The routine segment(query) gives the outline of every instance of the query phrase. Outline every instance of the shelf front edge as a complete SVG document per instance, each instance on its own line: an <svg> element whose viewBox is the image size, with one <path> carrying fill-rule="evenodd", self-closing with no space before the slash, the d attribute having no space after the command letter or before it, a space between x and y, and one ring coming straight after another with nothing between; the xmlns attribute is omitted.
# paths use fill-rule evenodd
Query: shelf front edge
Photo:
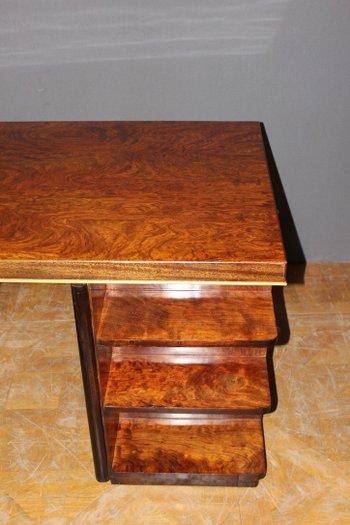
<svg viewBox="0 0 350 525"><path fill-rule="evenodd" d="M193 282L212 284L282 285L286 285L286 278L285 274L286 262L275 263L267 262L256 263L204 262L146 262L76 261L52 260L48 261L12 260L0 260L0 282L36 282L71 283L121 283L125 282L134 283L159 283L172 281Z"/></svg>

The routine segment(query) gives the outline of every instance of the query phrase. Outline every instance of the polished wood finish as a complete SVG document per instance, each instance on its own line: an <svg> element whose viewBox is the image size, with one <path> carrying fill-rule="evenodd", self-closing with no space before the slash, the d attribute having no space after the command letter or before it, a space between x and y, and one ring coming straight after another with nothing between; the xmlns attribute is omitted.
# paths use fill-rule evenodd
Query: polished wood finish
<svg viewBox="0 0 350 525"><path fill-rule="evenodd" d="M34 123L0 123L0 279L75 281L159 281L174 280L276 283L283 284L285 280L285 260L259 123L189 122L38 122Z"/></svg>
<svg viewBox="0 0 350 525"><path fill-rule="evenodd" d="M271 287L285 284L285 258L259 123L191 122L53 122L49 123L0 123L0 281L47 281L76 283L72 288L85 397L97 480L118 483L157 483L255 486L266 471L261 415L271 407L266 355L277 335Z"/></svg>
<svg viewBox="0 0 350 525"><path fill-rule="evenodd" d="M201 350L182 356L180 352L167 352L168 348L162 348L163 353L152 353L152 349L143 347L134 350L131 355L121 351L117 348L113 350L104 397L104 406L125 410L151 408L158 411L175 412L191 412L198 410L204 413L227 411L232 412L261 412L270 410L270 393L266 362L266 358L261 356L257 357L235 355L228 350L225 356L214 350L203 355Z"/></svg>
<svg viewBox="0 0 350 525"><path fill-rule="evenodd" d="M126 285L122 286L110 286L105 293L91 285L91 289L96 340L100 344L112 345L135 344L181 346L208 346L259 345L265 347L273 342L277 335L271 289L264 287L198 287L171 291L156 286L147 288Z"/></svg>
<svg viewBox="0 0 350 525"><path fill-rule="evenodd" d="M214 417L198 418L181 415L171 417L147 416L120 414L111 473L111 481L121 483L143 483L200 484L255 485L259 479L265 475L266 469L261 417L241 418Z"/></svg>
<svg viewBox="0 0 350 525"><path fill-rule="evenodd" d="M277 336L271 288L263 286L234 286L181 283L149 284L108 284L89 285L106 441L110 478L113 483L186 484L256 486L266 469L261 415L270 410L271 398L266 356L268 348Z"/></svg>

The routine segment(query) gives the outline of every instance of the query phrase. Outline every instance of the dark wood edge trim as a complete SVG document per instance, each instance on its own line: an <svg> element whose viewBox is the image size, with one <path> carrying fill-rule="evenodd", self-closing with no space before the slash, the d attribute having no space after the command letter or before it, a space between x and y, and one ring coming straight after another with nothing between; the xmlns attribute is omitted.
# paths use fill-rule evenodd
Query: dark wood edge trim
<svg viewBox="0 0 350 525"><path fill-rule="evenodd" d="M130 407L122 406L104 405L103 412L109 414L118 413L116 414L125 413L132 414L136 417L144 414L146 410L153 414L167 414L170 418L172 414L181 415L188 414L192 416L197 414L206 416L221 415L231 416L239 418L243 416L260 416L271 411L271 404L257 408L245 408L239 409L223 408L209 408L207 407L199 409L191 407L186 408L178 407L145 406L141 407Z"/></svg>
<svg viewBox="0 0 350 525"><path fill-rule="evenodd" d="M260 479L266 475L266 471L256 474L234 474L230 475L210 474L205 474L165 473L129 473L111 472L110 476L112 484L124 484L171 485L188 485L211 486L230 486L253 487L257 486Z"/></svg>
<svg viewBox="0 0 350 525"><path fill-rule="evenodd" d="M72 285L72 294L75 317L81 367L85 398L93 455L96 477L98 481L108 481L109 477L107 459L107 455L103 425L99 388L97 370L97 366L94 348L94 343L88 289L87 285Z"/></svg>
<svg viewBox="0 0 350 525"><path fill-rule="evenodd" d="M142 340L130 339L97 339L96 344L100 347L123 347L127 346L138 347L162 347L193 348L203 347L208 348L242 348L244 347L249 348L253 347L258 348L265 348L274 345L277 337L277 327L275 335L269 339L261 340L222 341L216 340L218 341L193 340L189 341L187 340L153 339Z"/></svg>

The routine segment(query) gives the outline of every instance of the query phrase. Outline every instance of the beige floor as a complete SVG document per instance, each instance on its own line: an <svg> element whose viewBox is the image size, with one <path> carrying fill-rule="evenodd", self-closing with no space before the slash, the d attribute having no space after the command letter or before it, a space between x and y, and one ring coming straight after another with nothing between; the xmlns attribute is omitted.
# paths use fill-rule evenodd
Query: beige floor
<svg viewBox="0 0 350 525"><path fill-rule="evenodd" d="M97 483L94 479L82 389L69 287L62 285L28 285L4 284L0 286L0 480L0 523L23 524L41 523L45 524L188 525L231 525L240 524L299 525L346 524L350 523L350 297L350 264L308 265L305 285L291 285L285 292L291 335L288 345L276 347L274 358L279 403L276 411L264 418L268 465L268 472L257 488L118 486Z"/></svg>

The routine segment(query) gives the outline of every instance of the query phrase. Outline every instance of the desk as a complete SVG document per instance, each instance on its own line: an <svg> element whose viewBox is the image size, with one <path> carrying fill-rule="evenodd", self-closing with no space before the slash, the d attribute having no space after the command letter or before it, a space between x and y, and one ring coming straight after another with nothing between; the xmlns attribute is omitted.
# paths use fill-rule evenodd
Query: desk
<svg viewBox="0 0 350 525"><path fill-rule="evenodd" d="M265 355L277 337L271 287L285 285L285 258L259 123L191 122L57 122L53 123L0 123L0 280L27 282L71 282L92 447L97 480L123 483L234 485L254 486L265 473L266 467L261 416L270 409L270 388Z"/></svg>

